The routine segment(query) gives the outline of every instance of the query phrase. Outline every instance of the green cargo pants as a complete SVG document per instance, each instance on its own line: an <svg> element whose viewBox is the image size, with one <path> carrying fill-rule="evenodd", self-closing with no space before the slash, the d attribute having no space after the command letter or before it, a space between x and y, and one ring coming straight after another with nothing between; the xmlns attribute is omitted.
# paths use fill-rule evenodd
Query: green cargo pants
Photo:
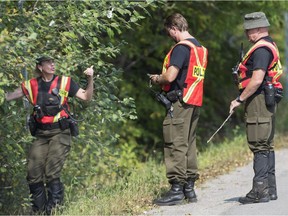
<svg viewBox="0 0 288 216"><path fill-rule="evenodd" d="M173 117L168 113L163 122L164 151L164 157L166 168L166 175L168 179L169 183L177 182L185 184L187 178L191 178L197 181L198 175L196 140L196 132L195 130L198 122L200 109L197 107L183 104L178 101L173 104Z"/></svg>
<svg viewBox="0 0 288 216"><path fill-rule="evenodd" d="M54 129L50 130L37 130L36 135L36 140L32 144L29 151L27 160L28 164L28 171L27 178L28 184L32 184L37 183L43 181L49 182L54 179L59 178L62 169L66 158L70 150L71 140L70 129L63 130L59 129Z"/></svg>
<svg viewBox="0 0 288 216"><path fill-rule="evenodd" d="M275 121L276 105L268 108L265 104L265 98L264 94L255 94L248 98L246 102L245 109L246 127L246 131L247 139L249 146L250 150L254 153L262 151L273 151L274 147L273 138L274 140L275 125Z"/></svg>

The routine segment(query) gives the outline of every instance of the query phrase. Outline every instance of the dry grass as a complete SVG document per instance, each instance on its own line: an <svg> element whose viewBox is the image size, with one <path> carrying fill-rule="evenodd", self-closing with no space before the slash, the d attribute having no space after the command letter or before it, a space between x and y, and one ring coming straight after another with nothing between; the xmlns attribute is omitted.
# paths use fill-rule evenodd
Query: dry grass
<svg viewBox="0 0 288 216"><path fill-rule="evenodd" d="M117 181L116 185L113 185L109 188L95 189L97 188L71 193L77 195L77 199L73 198L74 202L67 203L62 214L69 215L139 215L146 211L157 207L152 204L152 200L168 189L169 185L165 176L165 166L162 164L157 164L153 161L142 164L141 169L134 170L130 176L124 179ZM252 155L246 143L246 136L240 136L231 141L226 141L220 144L212 145L204 152L200 153L198 158L199 164L200 179L196 183L197 187L210 179L222 174L228 173L236 168L244 165L252 161ZM275 138L276 148L288 147L288 136L276 136Z"/></svg>

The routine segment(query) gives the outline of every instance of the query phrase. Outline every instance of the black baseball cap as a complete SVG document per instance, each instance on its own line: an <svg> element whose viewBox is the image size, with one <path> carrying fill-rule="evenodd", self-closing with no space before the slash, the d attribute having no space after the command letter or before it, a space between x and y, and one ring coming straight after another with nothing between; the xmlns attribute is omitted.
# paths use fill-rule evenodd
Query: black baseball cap
<svg viewBox="0 0 288 216"><path fill-rule="evenodd" d="M54 61L55 60L51 57L47 56L42 56L38 58L36 58L36 64L40 64L45 61L52 61L50 60Z"/></svg>

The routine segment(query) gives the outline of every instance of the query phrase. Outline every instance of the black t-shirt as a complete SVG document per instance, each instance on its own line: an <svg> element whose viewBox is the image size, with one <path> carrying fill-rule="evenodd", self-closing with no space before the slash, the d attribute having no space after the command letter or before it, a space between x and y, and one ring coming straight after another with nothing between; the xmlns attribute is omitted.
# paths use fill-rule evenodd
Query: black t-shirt
<svg viewBox="0 0 288 216"><path fill-rule="evenodd" d="M180 44L173 48L170 58L170 65L168 66L175 66L180 69L176 79L171 83L171 89L169 90L176 90L181 89L183 88L185 84L184 83L186 78L187 70L189 65L190 55L190 47L186 45ZM191 42L196 46L202 47L201 46L201 44L194 38L193 38L186 39Z"/></svg>
<svg viewBox="0 0 288 216"><path fill-rule="evenodd" d="M52 82L55 78L56 76L54 75L52 80L48 82L42 81L44 80L41 80L41 84L39 86L39 92L48 92L50 88ZM68 96L70 97L74 97L75 96L77 92L80 88L76 82L75 83L71 77L71 80L69 92Z"/></svg>
<svg viewBox="0 0 288 216"><path fill-rule="evenodd" d="M40 106L42 111L45 116L55 116L61 109L59 108L60 100L59 96L53 94L53 91L51 95L48 93L52 83L56 76L54 75L53 74L53 78L51 81L47 82L43 81L41 77L37 77L38 82L38 86L37 105L39 105ZM68 93L68 97L72 97L76 94L79 89L79 87L71 78L70 87ZM58 80L57 87L59 85L59 81Z"/></svg>
<svg viewBox="0 0 288 216"><path fill-rule="evenodd" d="M268 70L268 68L271 63L273 59L273 55L271 50L267 47L262 47L258 48L253 52L248 60L247 59L246 66L247 68L250 73L252 73L252 71L259 69L261 69L267 72ZM271 37L267 36L260 39L260 40L263 39L268 42L273 43L273 41Z"/></svg>

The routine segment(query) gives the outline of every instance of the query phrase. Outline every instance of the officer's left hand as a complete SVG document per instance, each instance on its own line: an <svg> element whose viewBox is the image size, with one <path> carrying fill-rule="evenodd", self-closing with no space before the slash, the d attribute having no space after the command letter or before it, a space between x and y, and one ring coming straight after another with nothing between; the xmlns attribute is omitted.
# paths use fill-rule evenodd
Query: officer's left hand
<svg viewBox="0 0 288 216"><path fill-rule="evenodd" d="M84 71L84 75L85 74L89 77L93 77L94 72L93 68L93 64L92 66L88 68Z"/></svg>

